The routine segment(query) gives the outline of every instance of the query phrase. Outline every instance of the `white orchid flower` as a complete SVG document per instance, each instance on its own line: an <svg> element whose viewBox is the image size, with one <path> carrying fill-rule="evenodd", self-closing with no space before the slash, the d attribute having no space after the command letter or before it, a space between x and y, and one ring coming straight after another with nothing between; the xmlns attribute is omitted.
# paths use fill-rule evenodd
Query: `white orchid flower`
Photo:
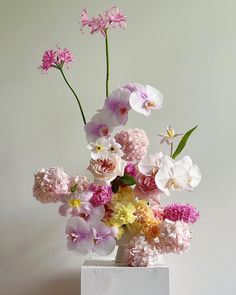
<svg viewBox="0 0 236 295"><path fill-rule="evenodd" d="M138 167L139 171L144 175L148 176L155 175L159 169L164 158L164 156L162 152L160 152L153 155L149 155L147 156L139 162Z"/></svg>

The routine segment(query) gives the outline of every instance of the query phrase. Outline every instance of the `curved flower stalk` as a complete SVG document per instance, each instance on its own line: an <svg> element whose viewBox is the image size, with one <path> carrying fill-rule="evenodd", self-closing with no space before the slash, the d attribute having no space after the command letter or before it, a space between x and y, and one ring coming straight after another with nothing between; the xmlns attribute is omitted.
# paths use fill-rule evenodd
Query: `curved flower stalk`
<svg viewBox="0 0 236 295"><path fill-rule="evenodd" d="M63 78L69 88L75 97L80 109L84 124L86 124L86 121L83 109L78 96L68 81L65 75L63 70L63 66L66 65L68 68L70 63L74 62L74 58L71 52L67 49L66 48L62 49L58 47L57 47L56 51L52 49L46 50L44 54L43 53L42 63L39 67L40 70L41 68L42 73L47 73L49 69L54 68L58 69L62 75Z"/></svg>

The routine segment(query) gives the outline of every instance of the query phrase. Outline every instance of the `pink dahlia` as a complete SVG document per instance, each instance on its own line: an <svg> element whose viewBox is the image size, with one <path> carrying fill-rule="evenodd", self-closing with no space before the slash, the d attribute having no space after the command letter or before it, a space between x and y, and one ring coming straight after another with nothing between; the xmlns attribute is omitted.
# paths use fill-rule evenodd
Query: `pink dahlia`
<svg viewBox="0 0 236 295"><path fill-rule="evenodd" d="M148 176L141 174L140 173L137 179L137 183L134 190L135 194L140 198L145 199L156 199L160 192L156 185L154 176Z"/></svg>
<svg viewBox="0 0 236 295"><path fill-rule="evenodd" d="M74 61L74 59L72 53L67 49L66 48L62 49L59 47L58 46L56 50L51 49L47 50L46 50L44 54L43 53L42 63L39 67L43 73L47 73L50 68L62 68L65 63L67 66Z"/></svg>
<svg viewBox="0 0 236 295"><path fill-rule="evenodd" d="M89 18L87 9L83 9L82 12L81 19L81 23L82 29L85 27L89 27L91 30L91 34L98 32L99 32L104 36L105 36L105 32L108 28L112 27L114 28L116 27L125 28L126 24L127 18L117 7L113 6L107 10L103 13L98 15L98 17L93 17Z"/></svg>
<svg viewBox="0 0 236 295"><path fill-rule="evenodd" d="M127 249L126 253L127 261L128 265L134 267L148 267L158 265L160 260L161 256L156 249L153 244L149 243L145 238L144 236L135 236L130 242Z"/></svg>
<svg viewBox="0 0 236 295"><path fill-rule="evenodd" d="M62 168L56 167L52 167L54 168L45 169L41 169L36 172L34 176L33 196L39 201L43 203L55 203L59 201L61 196L69 193L69 182L70 184L69 176L64 172Z"/></svg>
<svg viewBox="0 0 236 295"><path fill-rule="evenodd" d="M90 202L91 202L93 206L98 207L96 206L104 205L110 201L112 197L112 190L110 185L99 185L91 184L90 186L90 190L93 194L91 199Z"/></svg>
<svg viewBox="0 0 236 295"><path fill-rule="evenodd" d="M123 159L127 161L137 161L145 157L146 153L147 153L147 149L149 145L149 141L146 134L144 130L136 128L134 129L122 130L115 135L115 139L117 143L118 143L122 146L122 150L124 153Z"/></svg>
<svg viewBox="0 0 236 295"><path fill-rule="evenodd" d="M179 254L183 253L189 249L190 245L191 235L188 224L182 221L180 221L174 222L167 219L160 224L160 227L159 242L155 243L155 246L158 251L163 254L173 253L177 253Z"/></svg>
<svg viewBox="0 0 236 295"><path fill-rule="evenodd" d="M183 221L187 223L194 223L199 220L200 215L196 208L189 204L169 204L171 205L167 205L164 209L164 219L168 219L175 222L176 221Z"/></svg>

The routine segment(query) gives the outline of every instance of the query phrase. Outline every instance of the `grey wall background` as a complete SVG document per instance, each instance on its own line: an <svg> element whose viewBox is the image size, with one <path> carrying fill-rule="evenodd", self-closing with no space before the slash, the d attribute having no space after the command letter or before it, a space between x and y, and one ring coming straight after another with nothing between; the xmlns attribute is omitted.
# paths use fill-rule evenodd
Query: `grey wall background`
<svg viewBox="0 0 236 295"><path fill-rule="evenodd" d="M64 233L64 219L57 214L57 206L44 206L34 200L31 195L33 172L40 167L61 166L69 173L84 173L89 160L82 123L76 103L57 72L53 71L44 76L37 70L43 51L56 45L70 48L76 57L76 62L67 73L68 77L79 92L88 118L102 105L104 98L105 59L103 38L99 35L80 34L79 26L80 10L86 6L92 14L102 11L114 3L125 12L129 19L126 31L114 30L110 33L111 75L111 89L123 83L133 81L151 85L161 90L166 98L161 112L154 112L148 120L133 112L127 126L144 128L152 140L151 152L160 148L157 135L169 123L179 131L185 131L199 123L199 128L190 141L186 151L201 168L203 176L202 184L191 194L174 194L164 202L191 202L201 210L201 221L193 227L192 247L189 252L181 256L168 256L167 261L171 271L171 295L207 295L236 294L235 279L235 209L236 205L235 190L235 173L236 43L236 0L182 0L176 1L164 0L70 1L1 0L0 19L1 49L0 94L0 195L0 293L11 295L79 294L79 269L83 259L67 251Z"/></svg>

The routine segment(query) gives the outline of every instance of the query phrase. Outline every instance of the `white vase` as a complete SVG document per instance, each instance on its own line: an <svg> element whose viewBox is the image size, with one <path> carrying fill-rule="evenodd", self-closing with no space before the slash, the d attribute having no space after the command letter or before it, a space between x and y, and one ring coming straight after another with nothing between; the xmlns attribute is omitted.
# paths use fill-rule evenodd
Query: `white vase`
<svg viewBox="0 0 236 295"><path fill-rule="evenodd" d="M126 253L127 247L130 241L133 237L133 233L132 235L126 228L123 235L122 235L121 239L117 240L117 245L118 247L115 259L115 262L123 265L127 265Z"/></svg>

